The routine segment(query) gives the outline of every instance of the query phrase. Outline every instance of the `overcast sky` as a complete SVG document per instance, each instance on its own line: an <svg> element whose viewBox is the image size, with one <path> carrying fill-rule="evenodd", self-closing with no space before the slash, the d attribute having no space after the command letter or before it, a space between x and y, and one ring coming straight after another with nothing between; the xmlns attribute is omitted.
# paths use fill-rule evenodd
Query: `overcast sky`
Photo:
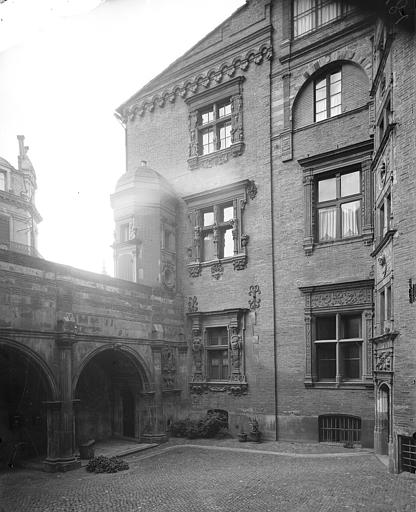
<svg viewBox="0 0 416 512"><path fill-rule="evenodd" d="M39 228L39 251L47 259L100 273L104 264L109 274L113 274L112 249L114 224L109 199L118 178L125 170L124 131L113 115L113 110L246 2L239 0L0 0L0 155L16 167L18 148L16 134L25 134L30 157L37 173L38 185L36 204L43 218Z"/></svg>

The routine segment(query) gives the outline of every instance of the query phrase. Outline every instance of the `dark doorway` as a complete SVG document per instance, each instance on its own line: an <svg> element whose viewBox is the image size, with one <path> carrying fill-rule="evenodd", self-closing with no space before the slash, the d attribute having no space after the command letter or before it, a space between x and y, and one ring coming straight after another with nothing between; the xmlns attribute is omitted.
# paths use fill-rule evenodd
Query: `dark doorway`
<svg viewBox="0 0 416 512"><path fill-rule="evenodd" d="M123 412L123 436L130 437L135 437L135 428L134 421L135 413L134 415L135 409L134 397L129 389L123 389L121 396Z"/></svg>
<svg viewBox="0 0 416 512"><path fill-rule="evenodd" d="M0 346L0 437L2 441L0 447L0 466L6 465L15 466L22 460L34 457L38 458L46 456L47 440L46 409L42 403L50 399L50 388L43 370L37 362L18 349L12 348L5 344Z"/></svg>
<svg viewBox="0 0 416 512"><path fill-rule="evenodd" d="M82 371L77 383L75 397L80 400L76 413L76 440L78 445L91 439L104 440L114 437L138 437L138 430L136 433L136 406L139 394L142 389L142 379L138 368L130 356L121 350L108 349L99 353L88 362Z"/></svg>

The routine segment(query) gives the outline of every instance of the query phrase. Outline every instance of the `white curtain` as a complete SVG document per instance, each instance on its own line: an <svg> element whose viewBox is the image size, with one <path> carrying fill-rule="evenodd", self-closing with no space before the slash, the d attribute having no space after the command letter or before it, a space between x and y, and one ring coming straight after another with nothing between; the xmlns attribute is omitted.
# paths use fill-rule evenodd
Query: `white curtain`
<svg viewBox="0 0 416 512"><path fill-rule="evenodd" d="M296 37L310 31L314 28L314 15L312 1L314 0L295 0L294 5L294 36Z"/></svg>
<svg viewBox="0 0 416 512"><path fill-rule="evenodd" d="M350 203L344 204L342 206L342 236L345 237L357 236L359 233L359 221L360 201L355 201Z"/></svg>
<svg viewBox="0 0 416 512"><path fill-rule="evenodd" d="M319 24L321 25L329 22L335 19L340 16L341 12L341 3L334 1L327 1L323 0L321 4L319 16Z"/></svg>
<svg viewBox="0 0 416 512"><path fill-rule="evenodd" d="M336 237L337 210L337 209L335 207L319 209L319 241L325 241L334 240Z"/></svg>

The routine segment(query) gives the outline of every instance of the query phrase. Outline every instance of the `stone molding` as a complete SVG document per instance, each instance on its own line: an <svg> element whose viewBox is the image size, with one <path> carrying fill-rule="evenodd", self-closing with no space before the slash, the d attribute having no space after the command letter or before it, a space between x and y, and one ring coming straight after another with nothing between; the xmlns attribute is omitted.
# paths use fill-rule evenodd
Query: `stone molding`
<svg viewBox="0 0 416 512"><path fill-rule="evenodd" d="M209 87L217 85L224 80L234 76L239 70L246 72L252 63L259 65L265 60L271 60L273 55L271 46L263 44L257 49L253 49L240 56L236 57L229 62L223 62L217 68L209 70L207 73L195 76L173 85L152 96L145 99L139 103L135 103L124 108L120 116L124 123L127 119L133 121L137 115L142 116L147 112L153 112L157 107L163 108L166 104L175 102L178 97L183 98Z"/></svg>

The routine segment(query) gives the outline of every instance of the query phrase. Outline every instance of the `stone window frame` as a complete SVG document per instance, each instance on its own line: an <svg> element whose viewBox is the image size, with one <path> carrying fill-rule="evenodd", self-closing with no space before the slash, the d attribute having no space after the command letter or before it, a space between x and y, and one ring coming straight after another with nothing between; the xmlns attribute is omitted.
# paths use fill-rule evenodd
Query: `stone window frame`
<svg viewBox="0 0 416 512"><path fill-rule="evenodd" d="M247 393L248 386L245 374L245 330L247 309L237 308L219 311L203 312L192 312L187 315L191 323L192 338L191 343L193 360L192 365L192 376L190 384L190 391L194 394L200 394L212 392L226 393L238 396ZM228 338L229 377L225 380L214 380L208 378L208 358L207 353L209 349L207 341L207 330L216 327L227 327Z"/></svg>
<svg viewBox="0 0 416 512"><path fill-rule="evenodd" d="M341 388L352 389L372 387L373 383L372 376L372 347L371 342L373 331L373 279L344 283L338 283L330 285L299 287L305 298L304 320L305 325L306 365L304 383L305 387L322 388ZM315 340L315 318L336 314L346 315L351 314L362 314L362 347L361 351L362 379L356 380L342 380L338 375L335 381L322 381L318 380Z"/></svg>
<svg viewBox="0 0 416 512"><path fill-rule="evenodd" d="M7 182L7 172L0 169L0 192L6 192L8 191Z"/></svg>
<svg viewBox="0 0 416 512"><path fill-rule="evenodd" d="M186 266L191 277L198 277L202 272L202 268L211 267L211 274L217 279L223 274L224 266L232 263L234 270L242 270L246 268L247 262L247 248L249 237L244 232L243 214L247 201L247 195L254 199L256 192L256 186L252 180L243 180L236 183L213 189L209 191L183 197L188 206L188 214L193 230L193 245L188 249L191 260ZM208 261L203 261L202 244L204 229L202 225L203 211L209 208L215 209L222 205L232 202L234 211L232 219L226 223L214 223L210 228L213 232L213 242L216 248L216 258ZM218 235L226 227L231 227L234 245L234 255L222 258L219 251Z"/></svg>
<svg viewBox="0 0 416 512"><path fill-rule="evenodd" d="M240 156L244 150L243 115L243 85L244 77L239 76L212 88L195 95L185 100L189 108L189 153L188 160L189 168L193 170L200 167L209 167L224 163L230 158ZM200 133L204 128L200 123L201 112L212 106L222 104L229 101L231 105L231 113L227 118L231 123L231 145L223 149L217 149L210 153L206 154L201 153ZM212 123L216 130L218 124L224 120L214 120Z"/></svg>
<svg viewBox="0 0 416 512"><path fill-rule="evenodd" d="M362 240L367 246L373 242L373 186L371 172L371 158L374 142L370 140L349 146L298 160L303 172L304 198L304 234L303 247L306 255L310 256L316 247L332 246L334 244L344 244ZM331 241L319 242L317 230L317 183L320 177L350 171L361 170L361 232L359 236L341 238Z"/></svg>

